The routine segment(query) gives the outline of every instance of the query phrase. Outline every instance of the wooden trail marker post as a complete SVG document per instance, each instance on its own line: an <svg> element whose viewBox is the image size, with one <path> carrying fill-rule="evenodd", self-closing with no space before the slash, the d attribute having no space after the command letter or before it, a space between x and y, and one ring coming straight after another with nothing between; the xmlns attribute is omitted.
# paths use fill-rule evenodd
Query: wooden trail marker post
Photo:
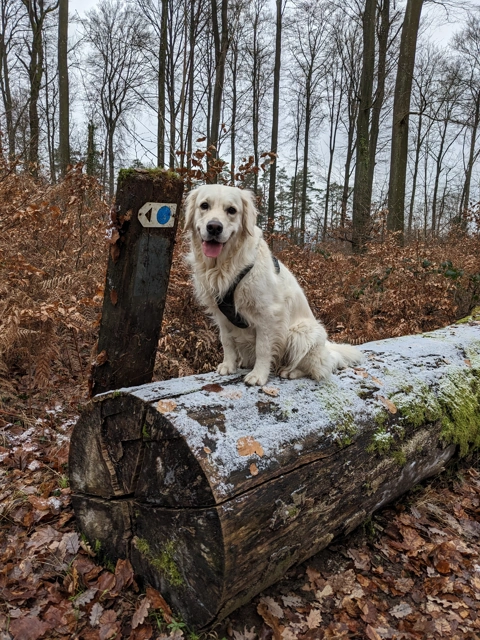
<svg viewBox="0 0 480 640"><path fill-rule="evenodd" d="M159 170L137 170L130 169L120 171L119 175L108 266L96 360L92 367L91 396L117 388L147 383L152 380L155 358L165 303L174 246L184 186L179 176L171 171Z"/></svg>
<svg viewBox="0 0 480 640"><path fill-rule="evenodd" d="M480 448L480 322L473 321L432 332L369 343L361 347L367 357L362 367L342 371L327 382L271 378L266 388L247 387L240 375L222 376L212 373L117 390L94 398L72 433L69 465L72 500L80 529L112 559L129 557L135 570L163 594L188 623L200 627L227 615L284 575L288 568L319 552L337 535L350 532L371 514L425 478L439 472L458 448L463 456L470 448Z"/></svg>

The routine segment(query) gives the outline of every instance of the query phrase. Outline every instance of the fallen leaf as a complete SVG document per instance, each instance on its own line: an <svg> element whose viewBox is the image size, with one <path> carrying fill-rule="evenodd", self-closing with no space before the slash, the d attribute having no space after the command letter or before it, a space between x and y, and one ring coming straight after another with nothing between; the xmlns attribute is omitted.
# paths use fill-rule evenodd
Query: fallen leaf
<svg viewBox="0 0 480 640"><path fill-rule="evenodd" d="M176 408L177 404L174 400L160 400L157 404L157 409L160 413L165 414L171 412Z"/></svg>
<svg viewBox="0 0 480 640"><path fill-rule="evenodd" d="M90 613L90 625L93 627L98 625L104 610L102 606L97 602L93 606Z"/></svg>
<svg viewBox="0 0 480 640"><path fill-rule="evenodd" d="M371 379L379 386L383 386L383 382L381 381L377 378L372 375L371 374Z"/></svg>
<svg viewBox="0 0 480 640"><path fill-rule="evenodd" d="M263 619L266 625L270 627L273 631L273 636L274 640L282 640L282 632L284 627L279 624L278 618L271 614L268 606L264 602L260 602L257 607L257 612Z"/></svg>
<svg viewBox="0 0 480 640"><path fill-rule="evenodd" d="M254 476L258 475L259 471L255 463L252 463L249 468L251 475Z"/></svg>
<svg viewBox="0 0 480 640"><path fill-rule="evenodd" d="M409 604L407 603L400 603L392 608L391 610L390 608L390 614L397 618L397 619L401 619L409 615L413 610Z"/></svg>
<svg viewBox="0 0 480 640"><path fill-rule="evenodd" d="M222 386L216 383L212 383L214 384L208 384L204 385L201 389L205 391L218 393L219 392L223 390Z"/></svg>
<svg viewBox="0 0 480 640"><path fill-rule="evenodd" d="M95 360L95 365L100 366L106 363L108 359L107 351L106 350L102 350L96 357Z"/></svg>
<svg viewBox="0 0 480 640"><path fill-rule="evenodd" d="M205 453L210 454L212 453L211 449L208 447L206 446L202 449L204 449Z"/></svg>
<svg viewBox="0 0 480 640"><path fill-rule="evenodd" d="M314 629L319 627L321 622L322 622L322 616L319 610L317 609L311 609L311 610L306 620L309 629Z"/></svg>
<svg viewBox="0 0 480 640"><path fill-rule="evenodd" d="M164 619L167 624L171 623L173 618L173 614L170 607L163 597L157 590L150 586L147 586L146 591L146 597L150 600L152 609L158 609L162 611Z"/></svg>
<svg viewBox="0 0 480 640"><path fill-rule="evenodd" d="M98 589L94 588L89 588L84 592L73 599L73 604L74 602L75 607L80 607L84 606L93 600Z"/></svg>
<svg viewBox="0 0 480 640"><path fill-rule="evenodd" d="M397 413L397 408L393 402L387 398L379 395L375 397L381 401L388 410L389 412L393 414Z"/></svg>
<svg viewBox="0 0 480 640"><path fill-rule="evenodd" d="M144 622L145 619L148 615L148 610L151 605L150 601L146 596L141 602L139 606L136 610L133 616L132 621L132 629L134 629Z"/></svg>
<svg viewBox="0 0 480 640"><path fill-rule="evenodd" d="M269 387L265 386L261 388L262 392L268 395L273 397L277 397L279 394L279 389L273 387Z"/></svg>
<svg viewBox="0 0 480 640"><path fill-rule="evenodd" d="M241 632L233 631L233 636L234 640L256 640L257 636L256 631L255 633L255 629L253 626L249 631L245 625L243 633Z"/></svg>
<svg viewBox="0 0 480 640"><path fill-rule="evenodd" d="M235 389L230 391L224 390L219 393L220 396L230 399L240 399L243 395L241 391Z"/></svg>
<svg viewBox="0 0 480 640"><path fill-rule="evenodd" d="M469 367L473 366L472 365L470 360L468 359L464 359L465 364Z"/></svg>
<svg viewBox="0 0 480 640"><path fill-rule="evenodd" d="M117 304L118 300L118 294L113 288L110 292L110 298L111 302L114 306Z"/></svg>
<svg viewBox="0 0 480 640"><path fill-rule="evenodd" d="M40 620L36 615L27 615L27 616L13 620L10 625L9 630L15 640L36 640L42 636L49 628L49 624Z"/></svg>
<svg viewBox="0 0 480 640"><path fill-rule="evenodd" d="M133 581L134 574L132 565L128 559L118 559L115 570L115 593L119 593L122 589L127 587L131 585Z"/></svg>
<svg viewBox="0 0 480 640"><path fill-rule="evenodd" d="M241 437L237 442L237 447L238 453L242 456L248 456L256 453L258 455L261 457L265 454L264 453L262 445L251 436L247 436L245 437Z"/></svg>
<svg viewBox="0 0 480 640"><path fill-rule="evenodd" d="M284 614L283 610L273 598L269 597L263 597L260 599L260 603L264 604L272 615L279 619L284 617Z"/></svg>
<svg viewBox="0 0 480 640"><path fill-rule="evenodd" d="M367 625L365 630L366 634L366 635L369 639L370 640L382 640L382 638L377 632L374 628L369 625Z"/></svg>

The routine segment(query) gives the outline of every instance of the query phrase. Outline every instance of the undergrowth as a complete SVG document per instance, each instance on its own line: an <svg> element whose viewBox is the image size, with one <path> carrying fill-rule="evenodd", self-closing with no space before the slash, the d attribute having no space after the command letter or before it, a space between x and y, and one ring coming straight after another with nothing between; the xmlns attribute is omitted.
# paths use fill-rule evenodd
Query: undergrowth
<svg viewBox="0 0 480 640"><path fill-rule="evenodd" d="M93 357L100 316L107 257L106 229L109 223L109 207L98 184L77 167L58 185L43 184L25 175L4 171L0 168L0 421L14 418L36 403L55 400L77 402L85 398L90 362ZM367 341L432 330L465 316L478 301L480 292L480 237L452 236L440 241L414 242L401 249L392 238L370 244L364 255L350 256L340 244L328 244L303 250L281 238L273 239L275 254L293 271L304 289L316 316L323 321L333 340L360 344ZM212 370L222 357L216 330L194 301L188 270L182 256L187 247L181 240L176 247L155 372L156 379L164 379Z"/></svg>

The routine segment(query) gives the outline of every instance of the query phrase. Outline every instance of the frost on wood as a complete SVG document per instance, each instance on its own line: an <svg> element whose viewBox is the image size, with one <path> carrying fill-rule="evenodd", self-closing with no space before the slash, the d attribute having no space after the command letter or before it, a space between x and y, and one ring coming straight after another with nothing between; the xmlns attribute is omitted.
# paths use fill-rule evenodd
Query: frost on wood
<svg viewBox="0 0 480 640"><path fill-rule="evenodd" d="M309 557L341 533L349 532L373 512L426 477L439 471L458 447L461 455L480 444L480 324L472 322L425 334L364 344L365 361L361 367L342 371L323 384L304 379L292 381L271 377L267 387L254 389L243 384L241 375L222 377L211 373L115 391L96 397L76 427L72 439L70 463L74 502L81 527L91 541L99 540L108 556L129 556L137 572L159 589L191 624L203 625L235 609L282 575L288 567Z"/></svg>

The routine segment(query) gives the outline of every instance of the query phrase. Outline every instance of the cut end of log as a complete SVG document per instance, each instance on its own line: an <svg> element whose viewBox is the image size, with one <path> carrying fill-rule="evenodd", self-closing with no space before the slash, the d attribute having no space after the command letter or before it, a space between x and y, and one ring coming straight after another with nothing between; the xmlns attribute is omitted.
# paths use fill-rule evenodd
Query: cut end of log
<svg viewBox="0 0 480 640"><path fill-rule="evenodd" d="M292 566L324 548L336 536L349 532L377 510L425 478L439 472L457 450L462 455L480 445L480 326L466 323L430 333L362 345L367 359L361 368L347 369L323 384L308 380L274 380L276 395L244 385L241 375L221 376L210 374L116 390L94 398L73 431L70 454L70 472L74 506L81 531L111 558L129 557L138 575L156 587L190 624L201 627L231 612L278 579Z"/></svg>

